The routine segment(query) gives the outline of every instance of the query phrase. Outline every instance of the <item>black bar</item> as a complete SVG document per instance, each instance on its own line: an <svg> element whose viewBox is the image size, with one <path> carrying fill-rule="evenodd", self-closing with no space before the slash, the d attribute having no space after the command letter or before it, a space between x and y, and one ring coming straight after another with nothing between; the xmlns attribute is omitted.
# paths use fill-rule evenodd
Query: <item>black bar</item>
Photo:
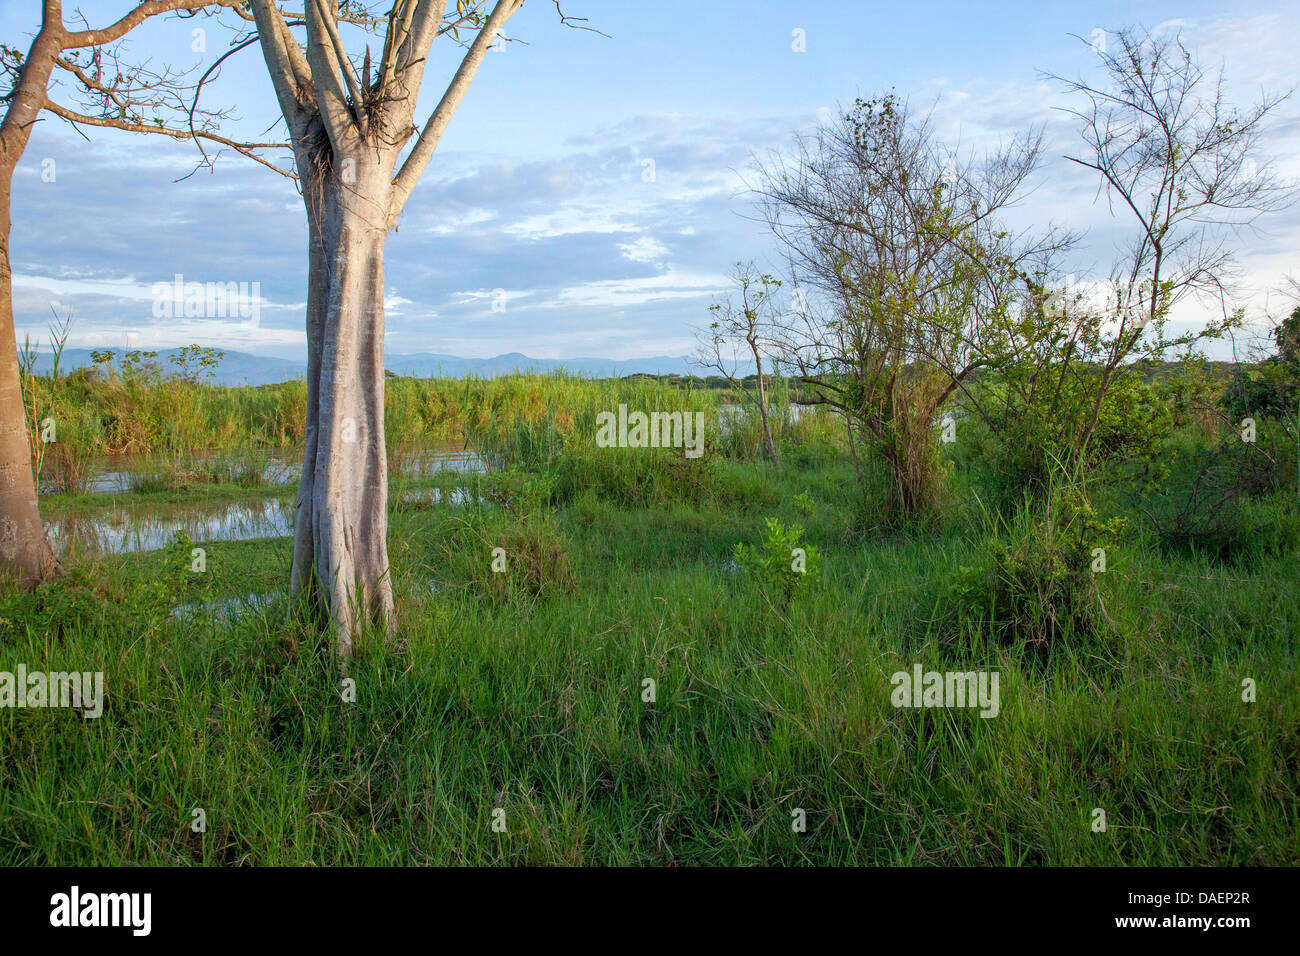
<svg viewBox="0 0 1300 956"><path fill-rule="evenodd" d="M761 869L559 870L515 869L133 868L111 869L0 869L0 916L6 943L37 937L146 943L221 945L246 942L339 945L350 939L375 942L377 930L411 929L422 936L461 927L489 942L514 933L571 942L624 939L628 945L664 945L689 922L733 940L790 930L819 936L834 929L864 943L899 931L918 942L963 936L971 940L1043 943L1102 939L1187 942L1195 937L1228 947L1257 931L1280 933L1293 924L1295 873L1287 869ZM149 933L137 936L133 927L51 926L60 893L70 902L74 885L85 912L99 912L100 894L149 893ZM142 922L143 910L122 910L121 923ZM596 926L608 923L616 936L593 936Z"/></svg>

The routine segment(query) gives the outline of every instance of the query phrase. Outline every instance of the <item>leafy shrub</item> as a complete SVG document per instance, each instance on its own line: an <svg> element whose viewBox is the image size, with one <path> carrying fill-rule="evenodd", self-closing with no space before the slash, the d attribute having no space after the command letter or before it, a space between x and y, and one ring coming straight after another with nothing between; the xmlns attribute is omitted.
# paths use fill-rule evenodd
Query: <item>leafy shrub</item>
<svg viewBox="0 0 1300 956"><path fill-rule="evenodd" d="M980 465L985 491L994 502L1005 505L1019 501L1025 493L1038 494L1047 489L1057 466L1080 466L1086 471L1129 459L1148 459L1155 456L1173 427L1173 412L1161 391L1132 373L1113 380L1104 394L1098 414L1097 425L1085 450L1081 452L1075 436L1091 417L1097 389L1091 378L1062 375L1058 387L1046 388L1039 386L1028 392L1012 390L1013 380L984 383L982 402L1003 409L994 428L971 422L967 429L967 459Z"/></svg>
<svg viewBox="0 0 1300 956"><path fill-rule="evenodd" d="M1123 527L1124 518L1102 522L1078 487L1056 485L1037 501L1026 500L1011 520L998 519L987 545L986 560L958 568L949 594L959 623L987 628L1003 643L1047 647L1064 637L1093 635L1101 624L1103 608L1094 572L1095 549L1104 549Z"/></svg>
<svg viewBox="0 0 1300 956"><path fill-rule="evenodd" d="M1269 359L1250 369L1238 368L1226 389L1220 403L1232 418L1239 419L1249 416L1263 416L1282 418L1295 415L1300 398L1300 371L1276 359Z"/></svg>
<svg viewBox="0 0 1300 956"><path fill-rule="evenodd" d="M782 608L787 607L796 595L807 587L809 582L818 582L821 576L821 555L816 547L801 545L804 529L793 525L788 528L775 518L766 518L766 538L761 544L752 548L741 542L735 546L733 557L738 566L752 577L773 604Z"/></svg>
<svg viewBox="0 0 1300 956"><path fill-rule="evenodd" d="M1290 442L1279 442L1279 427L1260 419L1255 443L1246 443L1237 434L1212 447L1172 448L1178 458L1169 465L1170 476L1156 489L1142 496L1135 504L1160 543L1169 550L1206 555L1216 560L1233 561L1254 553L1278 553L1295 546L1297 537L1294 495L1284 492L1282 477L1294 473L1294 458L1289 456ZM1273 495L1271 503L1260 499Z"/></svg>
<svg viewBox="0 0 1300 956"><path fill-rule="evenodd" d="M795 510L805 517L810 517L814 515L817 509L816 503L807 491L804 491L794 497L793 502Z"/></svg>
<svg viewBox="0 0 1300 956"><path fill-rule="evenodd" d="M1300 398L1300 305L1288 317L1274 328L1273 333L1278 352L1251 368L1238 368L1221 401L1221 405L1236 419L1252 415L1262 415L1277 418L1284 418L1295 415Z"/></svg>

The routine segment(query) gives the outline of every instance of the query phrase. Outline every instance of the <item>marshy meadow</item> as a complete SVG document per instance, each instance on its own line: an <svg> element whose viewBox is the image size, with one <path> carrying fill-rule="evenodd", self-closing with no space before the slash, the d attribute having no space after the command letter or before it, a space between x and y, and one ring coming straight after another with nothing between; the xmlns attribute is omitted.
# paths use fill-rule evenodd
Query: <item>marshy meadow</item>
<svg viewBox="0 0 1300 956"><path fill-rule="evenodd" d="M0 868L14 867L18 919L69 928L128 883L136 935L149 935L149 896L189 942L208 903L218 933L246 932L259 906L298 938L298 910L318 933L422 918L435 894L403 873L321 885L233 867L550 866L1071 867L1273 867L1300 863L1300 279L1295 278L1300 139L1292 85L1294 10L1221 13L1188 0L1152 26L1104 24L1040 3L1003 15L969 4L747 3L574 5L516 0L151 0L71 11L48 0L0 11L0 308ZM1062 929L1162 905L1156 890L1242 890L1164 873L1077 893L1023 871L944 892L885 877L870 901L891 921L1018 928L1039 917ZM1216 926L1250 925L1236 910L1215 912Z"/></svg>
<svg viewBox="0 0 1300 956"><path fill-rule="evenodd" d="M0 602L0 669L104 671L104 715L88 721L75 711L1 711L5 863L122 864L1282 864L1296 860L1300 697L1294 665L1300 508L1294 418L1259 418L1253 446L1219 407L1229 381L1221 367L1145 368L1102 419L1115 425L1106 458L1081 486L1054 475L1041 493L1015 498L1006 491L1006 449L970 416L957 419L954 442L935 441L943 500L929 516L888 524L862 505L865 487L887 498L890 479L866 460L857 475L838 415L800 402L798 382L769 383L777 467L768 462L758 414L726 414L736 397L706 382L523 375L487 380L389 380L386 388L396 640L370 643L350 663L356 696L346 695L327 645L285 612L292 518L305 384L227 389L149 373L27 378L37 416L64 423L40 461L43 512L61 551L62 581ZM705 454L692 460L680 449L598 448L595 416L616 407L703 412ZM892 674L928 670L999 673L1000 712L892 705ZM792 549L804 548L809 568L791 571ZM205 811L206 833L191 828L195 808Z"/></svg>

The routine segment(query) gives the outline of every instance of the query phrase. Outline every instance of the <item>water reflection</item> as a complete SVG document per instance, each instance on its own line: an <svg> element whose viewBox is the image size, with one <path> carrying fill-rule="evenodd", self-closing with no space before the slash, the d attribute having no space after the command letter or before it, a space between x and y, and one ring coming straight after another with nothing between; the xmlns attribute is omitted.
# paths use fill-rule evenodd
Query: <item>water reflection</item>
<svg viewBox="0 0 1300 956"><path fill-rule="evenodd" d="M176 534L183 532L197 544L217 541L289 536L293 531L294 503L292 499L269 498L252 501L201 502L184 504L112 506L101 512L54 517L44 523L48 537L57 554L65 554L70 551L112 554L155 550L165 547ZM465 505L473 499L467 488L407 488L390 497L390 505Z"/></svg>
<svg viewBox="0 0 1300 956"><path fill-rule="evenodd" d="M213 452L182 459L157 456L121 455L107 456L94 465L86 487L88 494L125 493L156 480L162 483L165 478L174 477L187 484L222 482L237 484L274 486L296 484L301 468L302 450L293 448ZM416 448L397 445L389 447L391 477L426 478L443 472L484 473L487 469L484 460L457 441L427 442ZM43 473L38 486L42 495L59 491L53 475Z"/></svg>
<svg viewBox="0 0 1300 956"><path fill-rule="evenodd" d="M222 540L241 540L289 535L293 525L293 503L276 499L175 506L155 509L116 508L94 515L71 515L50 519L45 525L51 545L60 554L73 550L110 554L155 550L166 546L178 532L183 532L197 543Z"/></svg>
<svg viewBox="0 0 1300 956"><path fill-rule="evenodd" d="M719 424L725 430L733 424L746 418L757 410L757 406L743 406L739 404L724 403L719 406ZM792 404L784 409L776 405L768 405L769 417L774 420L779 420L783 414L788 416L788 420L792 423L798 422L804 415L812 414L814 410L812 406L804 406Z"/></svg>
<svg viewBox="0 0 1300 956"><path fill-rule="evenodd" d="M268 592L260 594L233 595L202 602L197 602L178 606L172 610L171 617L186 622L193 622L197 620L235 619L247 613L258 612L274 608L283 603L285 596L282 592Z"/></svg>

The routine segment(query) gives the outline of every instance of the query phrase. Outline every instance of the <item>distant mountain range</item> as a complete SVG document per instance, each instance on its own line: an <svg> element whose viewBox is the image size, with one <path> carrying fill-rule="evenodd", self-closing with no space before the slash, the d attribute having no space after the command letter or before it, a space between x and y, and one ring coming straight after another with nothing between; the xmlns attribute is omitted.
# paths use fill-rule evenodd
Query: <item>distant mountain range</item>
<svg viewBox="0 0 1300 956"><path fill-rule="evenodd" d="M386 356L386 368L395 375L422 377L465 377L471 375L488 378L509 374L517 371L547 373L561 368L574 375L592 378L621 377L633 374L678 375L701 374L688 356L661 356L621 361L603 358L537 359L515 352L488 358L465 358L447 354L425 353ZM273 384L306 377L306 362L286 359L261 357L226 349L212 381L229 386ZM69 348L64 351L59 364L62 373L93 365L91 350ZM164 370L175 370L171 358L179 349L158 350L157 361ZM37 372L48 373L52 366L52 358L46 349L38 355L35 365ZM118 356L122 350L112 350Z"/></svg>
<svg viewBox="0 0 1300 956"><path fill-rule="evenodd" d="M621 377L634 374L679 375L700 374L689 356L659 356L618 361L606 358L580 357L565 359L539 359L513 352L490 358L475 359L432 353L386 356L386 367L395 374L422 377L444 376L457 378L472 375L486 378L509 374L517 371L546 373L561 369L578 376L593 378Z"/></svg>

